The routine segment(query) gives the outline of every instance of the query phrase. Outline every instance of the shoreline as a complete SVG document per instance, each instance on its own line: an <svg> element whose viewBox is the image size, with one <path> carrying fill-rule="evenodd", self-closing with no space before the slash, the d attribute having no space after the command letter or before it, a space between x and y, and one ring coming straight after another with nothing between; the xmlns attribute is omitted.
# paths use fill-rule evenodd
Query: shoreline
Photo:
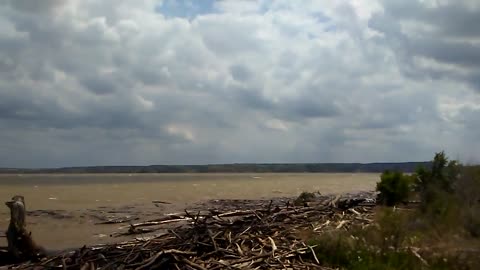
<svg viewBox="0 0 480 270"><path fill-rule="evenodd" d="M138 223L147 222L187 211L193 212L213 210L218 211L228 211L254 209L270 203L276 206L282 206L288 202L292 203L297 197L289 196L276 197L255 199L211 199L189 204L174 204L152 201L149 208L142 205L103 206L97 208L71 211L54 209L45 209L27 210L27 229L31 231L34 238L41 245L53 250L59 250L76 248L86 245L99 245L113 243L117 241L126 241L130 238L126 235L116 235L131 223ZM352 193L325 194L316 199L323 200L331 199L338 195L347 196L372 196L373 192L360 191ZM53 229L60 233L52 235L53 239L45 241L45 233ZM0 246L6 245L6 238L0 238ZM81 241L76 241L77 237L71 238L72 235L82 235ZM62 241L53 240L62 237ZM149 236L152 232L143 234ZM165 226L169 230L172 226ZM6 227L1 229L6 231Z"/></svg>
<svg viewBox="0 0 480 270"><path fill-rule="evenodd" d="M302 237L295 235L316 222L318 230L334 229L333 230L345 229L351 224L362 222L368 222L369 218L357 219L365 215L370 215L374 206L371 201L374 197L373 192L361 192L338 195L325 195L317 196L313 201L301 206L292 205L295 198L273 198L269 200L213 200L198 204L182 213L170 213L152 220L148 220L123 227L123 233L130 236L130 240L91 246L86 248L90 253L101 254L105 257L112 250L123 249L127 246L149 245L155 242L153 249L163 249L167 245L172 250L171 235L184 239L173 246L174 250L181 251L178 255L189 255L188 260L195 264L208 265L209 261L199 256L192 260L191 256L193 251L182 245L183 241L197 241L195 236L187 237L192 231L204 236L205 232L201 226L207 226L208 235L212 231L216 236L209 236L211 239L220 238L212 241L214 249L218 251L220 245L225 245L227 251L234 247L224 240L231 236L219 236L226 231L234 231L241 238L242 232L251 230L251 233L258 234L260 238L271 239L275 248L270 245L271 252L285 252L285 256L290 255L301 257L310 252L306 249L302 256L288 249L289 243L297 246L296 250L301 250ZM259 256L254 247L249 251L235 251L237 258L229 263L237 264L243 255L244 259ZM61 258L72 258L85 251L84 247L65 253L60 256L46 258L51 264ZM144 265L151 266L151 261L158 253L151 254L151 259L131 264L138 266ZM260 265L270 259L271 253L267 256L261 252L263 260L259 261ZM297 240L286 240L278 234L286 233ZM179 261L174 260L170 263L186 263L183 259ZM32 268L37 264L26 264L27 269ZM82 265L90 261L85 260ZM269 247L265 243L263 247ZM161 244L162 240L167 242ZM210 256L224 255L220 254Z"/></svg>
<svg viewBox="0 0 480 270"><path fill-rule="evenodd" d="M17 194L23 195L27 200L27 211L37 216L27 216L28 226L39 243L57 249L66 248L96 243L108 242L110 233L115 232L118 226L114 224L106 225L95 225L95 223L103 221L95 216L108 216L108 218L124 217L125 215L138 216L143 219L152 219L167 213L178 212L193 205L217 199L267 199L275 197L296 197L304 190L319 191L323 194L352 192L362 190L373 190L379 178L379 174L265 174L258 179L249 174L229 174L227 175L183 175L173 178L169 175L153 176L150 182L143 182L139 177L124 177L124 182L116 182L120 177L99 177L81 176L81 178L55 177L53 184L45 185L39 184L36 177L31 177L28 183L15 185L0 185L0 197L4 202ZM7 228L9 217L8 207L0 207L0 228ZM172 203L173 204L155 204L151 202L158 200ZM0 246L5 242L0 237ZM82 180L87 180L92 183L87 184ZM176 181L180 176L182 181Z"/></svg>

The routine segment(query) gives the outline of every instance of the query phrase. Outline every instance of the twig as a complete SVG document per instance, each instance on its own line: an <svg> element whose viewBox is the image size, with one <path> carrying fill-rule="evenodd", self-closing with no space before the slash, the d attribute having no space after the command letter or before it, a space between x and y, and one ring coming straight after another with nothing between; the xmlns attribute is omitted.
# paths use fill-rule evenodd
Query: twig
<svg viewBox="0 0 480 270"><path fill-rule="evenodd" d="M345 220L344 220L340 221L340 222L336 228L337 229L339 229L346 223L348 222Z"/></svg>
<svg viewBox="0 0 480 270"><path fill-rule="evenodd" d="M136 270L148 269L148 267L152 265L157 259L163 255L168 254L177 254L190 255L194 255L197 253L193 252L184 251L173 249L169 249L171 250L164 250L157 253L152 257L145 262L141 263L140 262L141 266L137 267ZM134 264L136 265L129 265L133 267L139 264Z"/></svg>
<svg viewBox="0 0 480 270"><path fill-rule="evenodd" d="M428 262L419 255L416 248L410 247L410 250L414 256L416 256L425 266L429 266Z"/></svg>
<svg viewBox="0 0 480 270"><path fill-rule="evenodd" d="M153 226L160 225L164 224L173 223L184 221L188 221L192 219L187 217L186 218L176 219L167 220L161 221L149 221L141 223L137 223L129 225L128 227L132 226L134 227L138 227ZM126 228L127 226L126 227L122 227L122 228Z"/></svg>
<svg viewBox="0 0 480 270"><path fill-rule="evenodd" d="M194 269L203 270L207 270L207 268L204 268L204 267L189 260L185 258L182 258L181 261L194 268Z"/></svg>
<svg viewBox="0 0 480 270"><path fill-rule="evenodd" d="M317 257L315 252L312 247L313 246L309 246L309 250L310 249L312 253L316 263L319 264L320 264L320 263Z"/></svg>

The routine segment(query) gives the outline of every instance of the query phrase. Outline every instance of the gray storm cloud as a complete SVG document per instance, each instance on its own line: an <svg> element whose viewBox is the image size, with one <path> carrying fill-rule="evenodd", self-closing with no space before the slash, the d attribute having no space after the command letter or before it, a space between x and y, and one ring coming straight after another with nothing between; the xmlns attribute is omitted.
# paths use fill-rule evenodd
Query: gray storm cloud
<svg viewBox="0 0 480 270"><path fill-rule="evenodd" d="M170 14L162 6L162 1L78 1L40 1L0 0L0 163L0 167L42 167L141 164L193 164L243 162L351 162L425 160L441 149L468 162L479 161L480 107L480 6L478 1L377 1L214 1L207 7L194 7L198 14Z"/></svg>

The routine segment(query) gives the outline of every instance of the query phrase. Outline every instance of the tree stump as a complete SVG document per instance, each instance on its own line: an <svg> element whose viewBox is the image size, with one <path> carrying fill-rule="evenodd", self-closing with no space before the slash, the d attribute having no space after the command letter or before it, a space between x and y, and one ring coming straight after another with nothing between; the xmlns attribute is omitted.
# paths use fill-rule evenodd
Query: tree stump
<svg viewBox="0 0 480 270"><path fill-rule="evenodd" d="M45 250L34 242L30 231L29 233L26 228L26 208L25 201L23 196L15 195L12 200L5 203L10 209L11 216L8 229L6 233L8 244L8 251L9 255L13 261L18 261L18 262L30 260L37 260L40 258L45 256Z"/></svg>

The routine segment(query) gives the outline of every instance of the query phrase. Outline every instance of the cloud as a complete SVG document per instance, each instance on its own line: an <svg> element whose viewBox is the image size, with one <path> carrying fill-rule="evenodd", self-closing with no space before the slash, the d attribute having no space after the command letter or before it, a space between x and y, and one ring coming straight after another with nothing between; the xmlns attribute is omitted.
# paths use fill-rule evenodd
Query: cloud
<svg viewBox="0 0 480 270"><path fill-rule="evenodd" d="M480 7L476 1L447 1L437 4L427 2L411 1L407 3L396 1L386 1L384 5L384 12L374 15L370 21L369 26L383 35L378 41L396 49L395 53L398 60L404 62L404 74L413 77L430 77L437 79L448 77L450 79L465 83L475 90L480 91L477 82L477 71L480 65L480 58L477 52L480 50L480 32L476 26L480 21L479 17Z"/></svg>
<svg viewBox="0 0 480 270"><path fill-rule="evenodd" d="M83 85L89 90L96 94L102 95L103 94L110 94L114 92L116 87L111 79L107 78L106 78L102 75L94 75L88 77L81 80L81 84Z"/></svg>
<svg viewBox="0 0 480 270"><path fill-rule="evenodd" d="M0 114L0 167L26 167L92 165L254 162L330 162L427 160L437 151L444 149L455 157L479 161L478 153L473 151L480 129L475 120L480 113L475 104L480 104L479 46L480 36L477 25L480 9L477 1L393 1L283 1L158 1L154 0L56 1L8 1L0 1Z"/></svg>
<svg viewBox="0 0 480 270"><path fill-rule="evenodd" d="M23 0L6 0L7 5L8 4L15 9L22 11L35 13L36 12L47 12L52 10L57 7L62 5L63 0L53 0L37 1L31 2L33 1Z"/></svg>

